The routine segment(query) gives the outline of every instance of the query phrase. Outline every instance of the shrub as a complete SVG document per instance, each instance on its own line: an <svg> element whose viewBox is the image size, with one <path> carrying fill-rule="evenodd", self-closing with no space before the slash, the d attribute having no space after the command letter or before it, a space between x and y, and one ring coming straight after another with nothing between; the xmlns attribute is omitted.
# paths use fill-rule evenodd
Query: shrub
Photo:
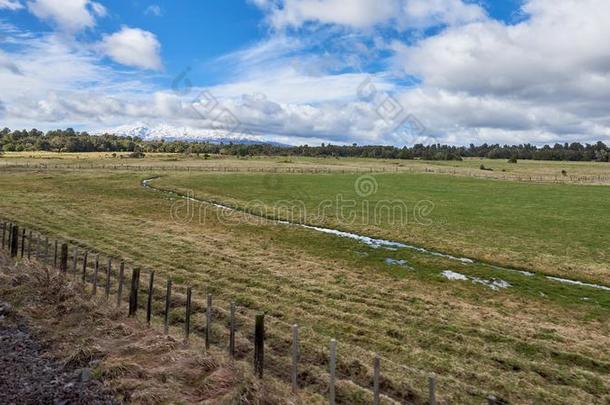
<svg viewBox="0 0 610 405"><path fill-rule="evenodd" d="M508 163L515 164L517 163L517 157L513 155L508 161Z"/></svg>
<svg viewBox="0 0 610 405"><path fill-rule="evenodd" d="M143 152L139 151L134 151L127 156L130 158L144 158L145 156L145 154Z"/></svg>

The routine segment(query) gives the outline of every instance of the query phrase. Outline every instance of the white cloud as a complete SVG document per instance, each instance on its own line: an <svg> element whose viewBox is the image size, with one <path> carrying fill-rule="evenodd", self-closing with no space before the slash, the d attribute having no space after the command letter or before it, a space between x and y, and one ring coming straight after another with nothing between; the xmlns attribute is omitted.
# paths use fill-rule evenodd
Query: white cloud
<svg viewBox="0 0 610 405"><path fill-rule="evenodd" d="M40 19L50 21L61 29L70 32L76 32L86 28L91 28L95 26L95 21L96 17L102 17L106 15L106 9L99 3L89 0L32 0L27 3L29 11Z"/></svg>
<svg viewBox="0 0 610 405"><path fill-rule="evenodd" d="M105 7L101 4L96 2L90 1L89 4L94 14L100 17L104 17L107 15L107 11Z"/></svg>
<svg viewBox="0 0 610 405"><path fill-rule="evenodd" d="M486 14L481 7L475 4L467 4L459 0L301 0L251 0L254 4L267 11L268 19L272 26L279 29L287 27L299 28L308 22L327 24L334 24L361 29L369 28L376 25L393 23L399 29L420 28L437 25L466 23L484 18Z"/></svg>
<svg viewBox="0 0 610 405"><path fill-rule="evenodd" d="M399 19L399 23L403 29L408 28L424 28L429 26L442 25L458 25L486 19L486 13L478 4L466 3L461 0L406 0L402 2L402 10Z"/></svg>
<svg viewBox="0 0 610 405"><path fill-rule="evenodd" d="M9 71L10 72L17 75L21 74L21 72L17 65L13 62L11 57L1 50L0 51L0 70L4 69Z"/></svg>
<svg viewBox="0 0 610 405"><path fill-rule="evenodd" d="M154 92L155 88L141 80L147 77L140 72L136 75L128 72L117 73L110 68L99 63L99 56L78 42L66 40L65 36L57 34L23 37L19 32L11 35L13 50L0 53L0 101L6 107L2 113L3 123L15 128L30 128L34 126L40 126L47 129L59 126L81 124L87 127L112 116L119 117L126 113L122 109L123 105L118 100L126 98L137 104L137 96L142 92L149 94Z"/></svg>
<svg viewBox="0 0 610 405"><path fill-rule="evenodd" d="M395 41L393 47L397 54L395 61L406 73L418 75L424 81L420 92L406 93L403 99L408 108L431 120L439 131L450 132L471 129L483 133L497 134L503 131L517 137L524 133L532 135L533 142L539 138L534 133L553 134L556 141L572 136L590 140L610 133L610 118L601 106L610 104L610 44L600 39L610 37L610 27L605 16L610 15L610 3L603 0L565 0L559 3L548 0L531 0L523 6L529 18L516 25L507 25L491 20L450 28L437 35L424 39L410 47Z"/></svg>
<svg viewBox="0 0 610 405"><path fill-rule="evenodd" d="M120 31L109 35L105 35L99 45L102 52L118 63L130 66L153 70L161 70L162 64L160 55L161 45L154 34L137 28L122 27Z"/></svg>
<svg viewBox="0 0 610 405"><path fill-rule="evenodd" d="M0 0L0 9L16 10L23 9L24 7L19 0Z"/></svg>
<svg viewBox="0 0 610 405"><path fill-rule="evenodd" d="M363 73L349 73L338 75L308 75L300 73L291 66L266 71L268 73L260 72L243 80L222 84L212 88L214 94L228 98L238 98L245 94L263 94L268 98L281 103L304 104L318 104L331 102L350 101L358 98L358 89L369 76ZM381 91L387 91L395 87L388 82L384 81L382 77L374 78L376 88Z"/></svg>
<svg viewBox="0 0 610 405"><path fill-rule="evenodd" d="M163 12L160 6L155 4L151 5L149 5L146 9L144 13L145 15L149 15L159 17L163 15Z"/></svg>

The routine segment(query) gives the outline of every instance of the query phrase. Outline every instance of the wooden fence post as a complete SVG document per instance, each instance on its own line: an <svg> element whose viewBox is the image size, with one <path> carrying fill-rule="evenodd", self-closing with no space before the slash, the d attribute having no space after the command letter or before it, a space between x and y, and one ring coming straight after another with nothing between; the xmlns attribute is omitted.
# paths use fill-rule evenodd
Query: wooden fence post
<svg viewBox="0 0 610 405"><path fill-rule="evenodd" d="M49 242L48 237L45 237L45 245L44 262L47 266L49 263Z"/></svg>
<svg viewBox="0 0 610 405"><path fill-rule="evenodd" d="M54 260L53 264L54 268L57 268L58 266L58 242L56 239L54 242Z"/></svg>
<svg viewBox="0 0 610 405"><path fill-rule="evenodd" d="M96 295L97 289L98 280L99 264L99 254L96 254L94 266L93 285L93 295Z"/></svg>
<svg viewBox="0 0 610 405"><path fill-rule="evenodd" d="M296 393L298 389L298 365L300 354L299 331L299 327L297 323L292 326L292 389L293 393Z"/></svg>
<svg viewBox="0 0 610 405"><path fill-rule="evenodd" d="M235 358L235 303L231 302L230 306L229 337L229 353L231 358Z"/></svg>
<svg viewBox="0 0 610 405"><path fill-rule="evenodd" d="M11 223L8 224L7 241L7 248L10 254L11 244L12 230L13 224Z"/></svg>
<svg viewBox="0 0 610 405"><path fill-rule="evenodd" d="M330 344L330 350L329 373L329 405L335 405L335 381L336 359L336 355L337 343L335 339L331 339Z"/></svg>
<svg viewBox="0 0 610 405"><path fill-rule="evenodd" d="M172 281L171 277L168 277L167 281L165 302L164 321L164 334L167 335L169 331L169 314L171 307L171 297Z"/></svg>
<svg viewBox="0 0 610 405"><path fill-rule="evenodd" d="M14 228L18 226L17 225L13 223L10 223L8 239L8 245L9 251L10 251L14 237L13 232Z"/></svg>
<svg viewBox="0 0 610 405"><path fill-rule="evenodd" d="M264 361L264 334L265 336L264 327L264 313L257 313L255 320L254 355L254 367L255 373L259 379L263 379Z"/></svg>
<svg viewBox="0 0 610 405"><path fill-rule="evenodd" d="M3 247L9 250L10 253L10 249L11 245L10 242L12 231L12 223L5 223L6 237L6 242L3 241Z"/></svg>
<svg viewBox="0 0 610 405"><path fill-rule="evenodd" d="M191 305L192 291L191 287L187 287L187 293L185 309L185 341L188 341L190 332L190 327Z"/></svg>
<svg viewBox="0 0 610 405"><path fill-rule="evenodd" d="M122 301L122 297L124 278L124 261L121 261L119 269L118 281L117 296L117 308L120 307Z"/></svg>
<svg viewBox="0 0 610 405"><path fill-rule="evenodd" d="M60 263L60 270L62 273L66 273L67 271L68 257L68 247L67 243L63 243L61 246Z"/></svg>
<svg viewBox="0 0 610 405"><path fill-rule="evenodd" d="M32 230L30 230L28 236L28 244L27 257L29 261L31 259L32 243L33 239L32 241L33 235Z"/></svg>
<svg viewBox="0 0 610 405"><path fill-rule="evenodd" d="M74 246L73 251L73 272L76 277L77 272L78 254L78 246Z"/></svg>
<svg viewBox="0 0 610 405"><path fill-rule="evenodd" d="M137 311L138 303L138 291L139 287L140 269L132 269L132 277L130 289L129 304L129 311L128 313L130 317L135 316Z"/></svg>
<svg viewBox="0 0 610 405"><path fill-rule="evenodd" d="M2 225L2 249L4 249L6 245L6 240L7 228L7 224L5 221Z"/></svg>
<svg viewBox="0 0 610 405"><path fill-rule="evenodd" d="M146 316L147 324L150 326L152 314L153 292L154 290L154 278L155 272L151 270L149 277L149 282L147 300L147 312Z"/></svg>
<svg viewBox="0 0 610 405"><path fill-rule="evenodd" d="M105 294L105 299L107 300L109 299L111 283L111 278L112 262L112 258L108 258L108 264L106 273Z"/></svg>
<svg viewBox="0 0 610 405"><path fill-rule="evenodd" d="M429 393L429 404L431 405L435 405L437 404L436 395L436 376L434 373L430 374L428 379Z"/></svg>
<svg viewBox="0 0 610 405"><path fill-rule="evenodd" d="M380 380L380 357L377 353L374 358L374 362L373 367L374 370L373 375L373 390L374 394L373 405L380 405L380 388L379 384Z"/></svg>
<svg viewBox="0 0 610 405"><path fill-rule="evenodd" d="M206 316L205 339L205 346L206 350L209 350L210 344L210 331L212 316L212 294L208 293L207 295Z"/></svg>
<svg viewBox="0 0 610 405"><path fill-rule="evenodd" d="M24 258L25 248L26 230L25 228L22 229L21 244L21 250L20 255L22 259Z"/></svg>
<svg viewBox="0 0 610 405"><path fill-rule="evenodd" d="M11 232L10 245L10 256L12 257L16 257L18 253L18 248L19 228L17 225L13 225Z"/></svg>
<svg viewBox="0 0 610 405"><path fill-rule="evenodd" d="M85 283L86 281L86 276L88 261L88 256L89 252L87 251L85 251L83 257L82 277L82 282Z"/></svg>
<svg viewBox="0 0 610 405"><path fill-rule="evenodd" d="M41 245L40 247L41 241L41 239L39 234L37 234L36 241L36 259L40 259L41 249Z"/></svg>

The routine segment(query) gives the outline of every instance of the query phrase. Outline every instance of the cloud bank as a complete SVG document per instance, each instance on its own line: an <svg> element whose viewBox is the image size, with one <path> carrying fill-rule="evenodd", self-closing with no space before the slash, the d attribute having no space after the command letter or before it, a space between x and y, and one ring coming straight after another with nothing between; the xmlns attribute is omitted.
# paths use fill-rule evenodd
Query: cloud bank
<svg viewBox="0 0 610 405"><path fill-rule="evenodd" d="M97 41L85 43L75 39L68 40L61 33L92 29L107 12L99 3L83 0L60 2L38 0L25 3L30 13L56 27L57 33L34 34L20 31L7 24L0 24L0 30L13 44L13 49L0 52L0 78L3 121L9 126L49 128L76 124L86 129L128 128L131 124L192 129L196 133L234 131L279 142L296 144L320 142L405 144L439 142L457 144L490 142L513 143L541 143L610 140L610 117L606 111L610 101L610 42L603 40L610 35L610 3L603 0L529 0L523 3L520 22L508 23L491 18L482 6L457 0L348 0L250 0L264 12L269 35L258 43L209 62L222 67L226 75L221 83L204 88L189 80L189 72L166 78L165 83L178 82L176 86L160 85L153 72L163 70L160 39L150 31L124 26L118 32L103 33ZM21 2L0 0L0 6L18 12ZM121 68L104 63L109 58ZM206 104L213 98L216 108Z"/></svg>

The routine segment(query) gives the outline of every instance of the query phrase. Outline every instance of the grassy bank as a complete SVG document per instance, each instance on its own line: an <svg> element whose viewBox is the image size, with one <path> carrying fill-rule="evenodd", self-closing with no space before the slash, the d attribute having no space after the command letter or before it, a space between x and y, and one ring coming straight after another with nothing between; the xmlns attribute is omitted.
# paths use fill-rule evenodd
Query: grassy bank
<svg viewBox="0 0 610 405"><path fill-rule="evenodd" d="M0 300L11 304L11 312L3 314L0 324L20 322L31 332L44 350L43 356L51 359L61 367L61 372L88 375L87 379L99 380L103 388L120 403L149 404L172 403L204 403L225 404L248 403L262 404L271 403L284 404L323 403L322 398L305 394L301 396L292 394L290 387L270 378L263 381L256 379L248 361L231 361L225 352L215 348L205 351L200 340L194 338L186 344L173 329L169 335L163 335L161 326L154 323L152 328L132 318L126 319L126 311L114 307L102 299L94 299L79 281L64 277L52 269L48 269L36 262L10 260L4 252L0 252ZM38 401L42 393L47 400L54 394L34 391L30 400ZM81 398L68 397L69 401L82 402ZM34 386L38 376L33 375Z"/></svg>

